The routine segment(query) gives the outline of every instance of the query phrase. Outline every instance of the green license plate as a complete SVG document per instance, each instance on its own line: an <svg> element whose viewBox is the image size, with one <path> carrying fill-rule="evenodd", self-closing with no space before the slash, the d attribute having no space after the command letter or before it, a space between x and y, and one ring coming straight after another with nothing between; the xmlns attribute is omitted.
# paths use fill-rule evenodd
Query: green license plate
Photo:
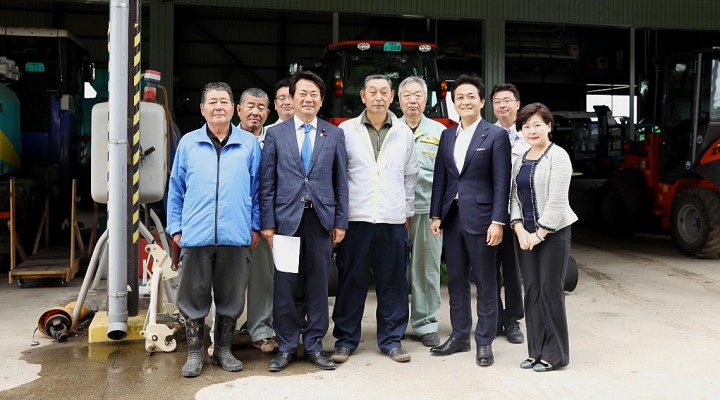
<svg viewBox="0 0 720 400"><path fill-rule="evenodd" d="M397 42L385 42L383 48L384 51L389 52L400 52L402 48L402 47L401 43Z"/></svg>

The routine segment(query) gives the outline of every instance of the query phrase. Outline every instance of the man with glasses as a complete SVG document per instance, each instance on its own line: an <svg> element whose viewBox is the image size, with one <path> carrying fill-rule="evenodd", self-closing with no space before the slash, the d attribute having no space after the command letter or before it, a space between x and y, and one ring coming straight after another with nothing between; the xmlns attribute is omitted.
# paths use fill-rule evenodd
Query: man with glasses
<svg viewBox="0 0 720 400"><path fill-rule="evenodd" d="M270 128L290 119L293 117L295 112L293 106L292 99L289 92L290 80L289 78L284 78L276 83L274 90L275 95L274 104L275 109L278 115L278 119L274 123L267 126L266 128Z"/></svg>
<svg viewBox="0 0 720 400"><path fill-rule="evenodd" d="M503 240L499 246L496 258L498 294L498 311L499 309L497 332L498 337L504 335L510 343L519 344L524 343L524 337L518 321L524 317L521 277L516 259L514 233L508 225L504 225L504 231ZM511 157L513 164L529 147L518 133L515 126L517 113L520 107L520 98L518 89L512 83L498 83L493 88L491 95L494 114L498 120L496 125L505 129L509 136L511 146ZM504 285L505 300L503 305L501 289Z"/></svg>

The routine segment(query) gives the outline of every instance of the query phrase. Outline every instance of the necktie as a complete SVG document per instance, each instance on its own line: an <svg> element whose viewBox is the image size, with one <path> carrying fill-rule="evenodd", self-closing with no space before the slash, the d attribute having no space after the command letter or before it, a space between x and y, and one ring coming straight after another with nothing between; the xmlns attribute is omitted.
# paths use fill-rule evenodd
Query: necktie
<svg viewBox="0 0 720 400"><path fill-rule="evenodd" d="M310 166L310 162L312 153L312 150L310 138L310 132L313 125L307 124L302 125L305 131L305 137L302 145L301 154L301 160L304 168L305 174L307 174Z"/></svg>

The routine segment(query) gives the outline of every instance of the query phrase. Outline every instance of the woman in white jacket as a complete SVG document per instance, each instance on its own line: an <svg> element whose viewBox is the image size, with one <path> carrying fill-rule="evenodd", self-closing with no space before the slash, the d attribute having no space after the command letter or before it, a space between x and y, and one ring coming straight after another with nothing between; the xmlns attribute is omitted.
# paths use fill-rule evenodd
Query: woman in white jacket
<svg viewBox="0 0 720 400"><path fill-rule="evenodd" d="M578 219L569 205L568 196L572 167L568 154L560 147L550 142L553 118L549 109L541 103L533 103L522 108L517 115L516 126L531 147L525 154L514 162L510 198L511 227L516 231L521 250L519 260L522 271L525 290L525 314L527 329L529 357L520 364L521 368L543 372L567 366L569 362L569 341L563 287L564 277L570 250L571 236L570 225Z"/></svg>

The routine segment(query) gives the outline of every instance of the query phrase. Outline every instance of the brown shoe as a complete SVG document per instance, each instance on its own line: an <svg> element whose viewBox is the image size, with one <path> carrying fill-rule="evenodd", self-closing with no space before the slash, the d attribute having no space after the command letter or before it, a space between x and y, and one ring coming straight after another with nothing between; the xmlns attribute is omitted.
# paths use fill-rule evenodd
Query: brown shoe
<svg viewBox="0 0 720 400"><path fill-rule="evenodd" d="M400 362L407 362L411 360L411 356L401 347L403 346L399 346L391 349L387 352L387 354L393 361Z"/></svg>
<svg viewBox="0 0 720 400"><path fill-rule="evenodd" d="M274 339L270 337L271 338L265 338L252 342L252 346L259 349L262 353L270 354L278 352L278 344Z"/></svg>

